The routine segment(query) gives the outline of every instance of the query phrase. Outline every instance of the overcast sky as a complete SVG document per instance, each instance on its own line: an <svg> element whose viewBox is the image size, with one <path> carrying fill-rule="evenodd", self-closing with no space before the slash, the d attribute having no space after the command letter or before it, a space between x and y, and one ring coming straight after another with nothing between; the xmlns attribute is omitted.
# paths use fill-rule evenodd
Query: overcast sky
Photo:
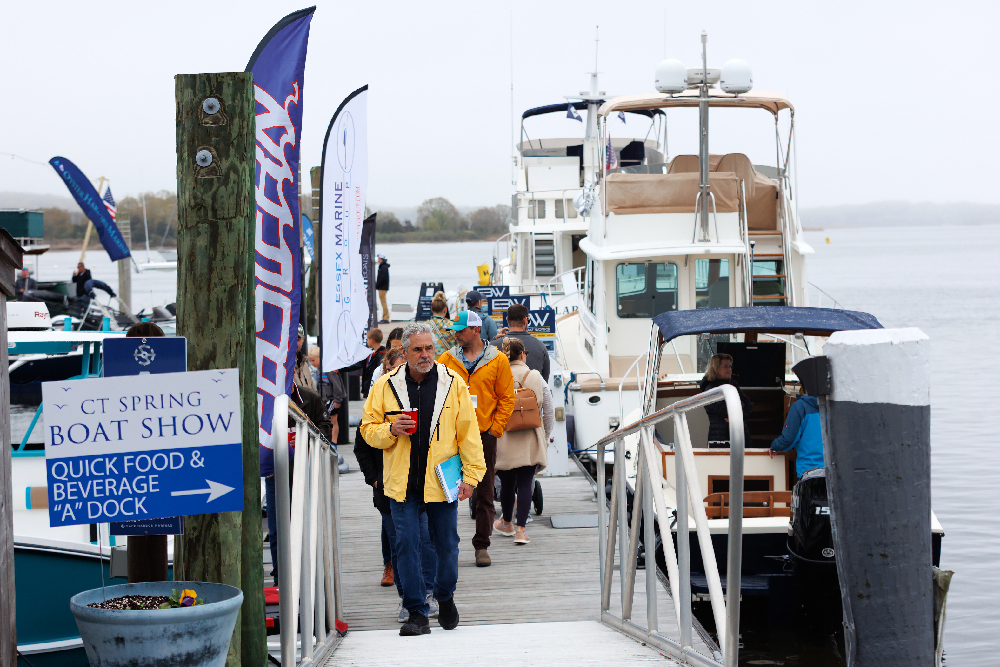
<svg viewBox="0 0 1000 667"><path fill-rule="evenodd" d="M709 32L709 67L739 56L752 65L756 89L786 92L796 106L801 207L893 200L999 203L996 81L998 4L994 2L846 2L834 3L772 2L342 2L320 1L313 20L304 85L303 167L319 165L326 126L342 98L361 85L369 84L370 205L413 206L430 197L443 196L464 207L510 202L511 109L511 18L513 14L514 115L530 107L558 102L585 89L594 63L594 27L600 25L600 87L611 95L651 92L655 67L665 54L693 67L700 64L700 31ZM91 179L107 176L118 199L142 191L175 190L174 74L242 70L259 40L280 17L305 5L298 1L33 2L5 4L0 59L3 63L0 150L43 163L56 154L72 159ZM747 134L738 136L730 118L720 119L712 143L712 152L748 151L755 162L774 164L773 122L765 112L743 113ZM67 195L52 168L0 155L0 190ZM670 126L671 153L695 150L694 124L681 118ZM580 123L552 117L534 127L533 136L578 136ZM645 134L641 123L613 124L612 135Z"/></svg>

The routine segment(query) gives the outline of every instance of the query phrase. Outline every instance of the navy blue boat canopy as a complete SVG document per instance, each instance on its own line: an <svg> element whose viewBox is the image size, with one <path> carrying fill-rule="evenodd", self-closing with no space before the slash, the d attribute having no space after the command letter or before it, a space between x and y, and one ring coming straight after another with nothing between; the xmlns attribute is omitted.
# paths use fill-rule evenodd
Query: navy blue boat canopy
<svg viewBox="0 0 1000 667"><path fill-rule="evenodd" d="M705 333L772 333L816 335L828 335L837 331L884 328L875 317L864 312L833 309L804 307L754 306L671 311L656 316L652 319L659 328L665 342L684 335L695 335Z"/></svg>
<svg viewBox="0 0 1000 667"><path fill-rule="evenodd" d="M533 116L559 112L566 112L571 103L577 111L586 111L589 102L581 101L578 102L569 102L547 105L526 110L522 115L522 120ZM651 118L656 115L664 115L664 111L657 109L652 110L643 110L627 111L624 113L632 113ZM599 106L605 102L602 100L595 101Z"/></svg>

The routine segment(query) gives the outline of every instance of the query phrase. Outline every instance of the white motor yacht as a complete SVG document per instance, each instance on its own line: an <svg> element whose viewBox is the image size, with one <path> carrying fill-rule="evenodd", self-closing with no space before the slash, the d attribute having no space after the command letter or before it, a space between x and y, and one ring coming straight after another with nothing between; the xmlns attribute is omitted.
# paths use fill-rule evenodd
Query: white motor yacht
<svg viewBox="0 0 1000 667"><path fill-rule="evenodd" d="M508 286L513 295L535 295L533 307L551 306L560 314L573 311L578 307L586 256L580 244L589 232L594 204L594 189L602 178L606 156L599 138L598 110L605 101L605 92L599 90L597 72L590 75L590 88L577 96L567 96L565 102L527 109L522 115L519 140L514 159L514 193L512 197L512 218L508 234L498 240L494 255L492 284ZM611 142L617 164L631 166L662 163L663 159L664 115L660 110L637 109L626 113L646 117L650 122L644 137L614 137ZM560 113L568 119L581 121L583 137L542 138L534 136L533 119Z"/></svg>

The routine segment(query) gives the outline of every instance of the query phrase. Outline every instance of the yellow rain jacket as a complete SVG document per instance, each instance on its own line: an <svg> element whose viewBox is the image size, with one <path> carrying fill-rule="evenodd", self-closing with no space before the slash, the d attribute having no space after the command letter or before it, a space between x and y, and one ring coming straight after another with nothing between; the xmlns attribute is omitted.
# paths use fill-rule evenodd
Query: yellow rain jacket
<svg viewBox="0 0 1000 667"><path fill-rule="evenodd" d="M445 366L437 364L438 377L424 486L424 502L446 502L446 497L435 472L435 466L459 453L462 461L463 482L475 487L485 475L486 465L477 420L468 389L464 381ZM395 436L389 431L400 410L410 409L406 380L406 364L382 376L372 386L365 404L361 430L362 436L371 447L383 450L383 483L385 495L399 502L405 502L410 464L410 439L408 435Z"/></svg>

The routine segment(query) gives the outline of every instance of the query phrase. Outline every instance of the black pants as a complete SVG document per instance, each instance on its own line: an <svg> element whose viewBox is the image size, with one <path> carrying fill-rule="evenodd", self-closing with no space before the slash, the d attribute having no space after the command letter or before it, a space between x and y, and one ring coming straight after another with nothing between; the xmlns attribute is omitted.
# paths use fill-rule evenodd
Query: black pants
<svg viewBox="0 0 1000 667"><path fill-rule="evenodd" d="M481 437L486 467L486 471L482 480L476 488L476 513L475 517L476 531L472 539L472 545L475 550L488 549L491 543L490 538L492 533L495 516L494 484L495 468L497 448L497 438L488 432L482 432Z"/></svg>
<svg viewBox="0 0 1000 667"><path fill-rule="evenodd" d="M517 507L517 514L516 525L523 528L527 520L531 505L535 465L530 465L507 470L498 470L496 474L501 478L501 502L503 519L507 524L511 521L516 493Z"/></svg>

